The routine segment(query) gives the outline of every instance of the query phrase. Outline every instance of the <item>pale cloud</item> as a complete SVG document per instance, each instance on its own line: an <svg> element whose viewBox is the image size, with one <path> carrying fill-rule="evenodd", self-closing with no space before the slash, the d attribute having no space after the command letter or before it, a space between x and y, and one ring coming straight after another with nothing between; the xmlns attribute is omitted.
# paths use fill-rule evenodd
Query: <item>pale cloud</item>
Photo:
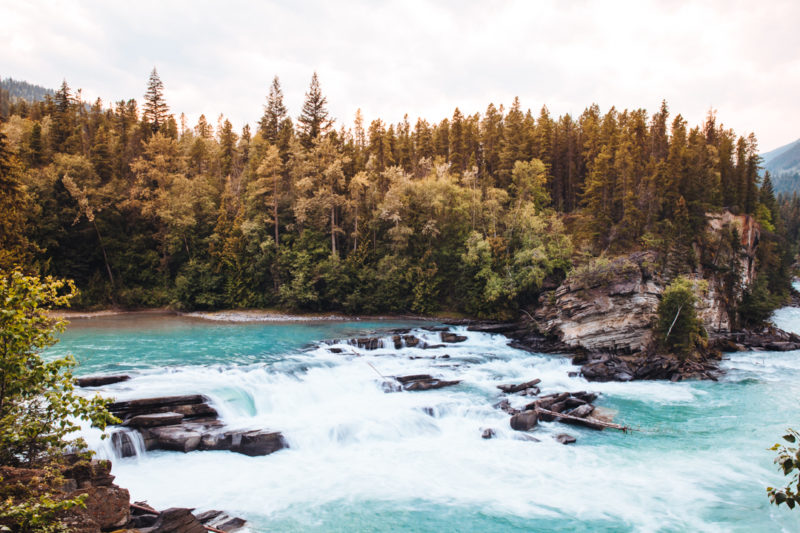
<svg viewBox="0 0 800 533"><path fill-rule="evenodd" d="M258 121L272 77L279 74L291 115L297 116L313 70L318 72L332 112L340 123L350 124L358 107L366 117L398 122L407 112L412 122L419 116L439 121L458 107L465 113L483 112L489 102L508 106L515 96L536 113L543 104L554 114L579 114L594 101L603 109L644 107L653 112L663 99L695 125L711 109L718 109L718 119L741 134L755 132L765 150L800 138L800 69L799 4L793 1L750 3L731 1L702 2L532 1L473 2L409 0L330 2L74 2L0 0L0 74L54 87L65 77L73 88L81 87L86 99L141 99L150 69L156 65L165 84L168 102L176 115L184 111L192 122L203 112L213 124L221 112L239 126Z"/></svg>

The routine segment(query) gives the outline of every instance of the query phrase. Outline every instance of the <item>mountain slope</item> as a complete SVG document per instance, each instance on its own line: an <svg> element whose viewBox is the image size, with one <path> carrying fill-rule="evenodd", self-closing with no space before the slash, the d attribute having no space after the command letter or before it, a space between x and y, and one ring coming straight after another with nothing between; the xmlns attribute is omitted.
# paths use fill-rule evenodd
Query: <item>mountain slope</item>
<svg viewBox="0 0 800 533"><path fill-rule="evenodd" d="M29 83L25 81L15 80L11 78L0 79L0 89L8 91L8 95L11 100L22 99L30 102L44 100L47 95L54 96L54 90L37 85Z"/></svg>
<svg viewBox="0 0 800 533"><path fill-rule="evenodd" d="M774 174L785 172L796 172L800 171L800 138L798 140L761 155L763 160L764 168Z"/></svg>

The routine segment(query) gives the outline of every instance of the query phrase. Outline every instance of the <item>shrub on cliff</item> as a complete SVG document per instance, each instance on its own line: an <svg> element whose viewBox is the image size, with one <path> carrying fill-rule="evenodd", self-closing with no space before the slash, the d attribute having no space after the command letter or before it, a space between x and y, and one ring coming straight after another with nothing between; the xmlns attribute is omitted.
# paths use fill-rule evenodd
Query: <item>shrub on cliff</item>
<svg viewBox="0 0 800 533"><path fill-rule="evenodd" d="M704 292L707 287L706 281L693 281L681 276L673 280L665 289L658 307L658 316L656 328L656 340L661 347L682 357L687 357L701 344L707 336L701 320L697 315L696 306L698 300L696 292Z"/></svg>

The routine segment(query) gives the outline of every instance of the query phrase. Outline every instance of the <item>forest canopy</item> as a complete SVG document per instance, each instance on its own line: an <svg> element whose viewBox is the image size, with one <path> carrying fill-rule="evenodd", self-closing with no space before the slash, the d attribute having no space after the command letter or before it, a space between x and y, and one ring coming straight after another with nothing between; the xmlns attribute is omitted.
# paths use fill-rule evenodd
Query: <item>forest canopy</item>
<svg viewBox="0 0 800 533"><path fill-rule="evenodd" d="M766 299L785 295L800 219L798 199L776 200L769 177L762 179L755 135L738 136L710 113L702 124L690 127L680 114L672 116L666 102L655 112L589 106L578 116L552 116L545 106L534 114L516 99L508 106L489 104L484 113L455 111L442 121L389 124L378 118L367 124L359 110L351 128L334 122L319 80L315 72L296 120L289 114L277 76L268 89L262 117L237 132L222 114L214 121L202 115L194 126L171 113L156 69L152 70L141 105L134 100L85 104L65 81L55 94L35 102L5 99L0 138L0 175L4 216L0 224L0 267L22 264L35 273L73 279L82 292L75 303L84 307L116 305L127 307L168 306L190 309L265 307L358 313L396 312L430 314L443 309L488 317L509 317L536 301L542 287L560 281L575 264L592 257L652 248L670 259L661 265L674 276L699 266L692 243L704 236L707 213L725 210L754 216L761 223L764 237L757 261L770 272L761 283Z"/></svg>

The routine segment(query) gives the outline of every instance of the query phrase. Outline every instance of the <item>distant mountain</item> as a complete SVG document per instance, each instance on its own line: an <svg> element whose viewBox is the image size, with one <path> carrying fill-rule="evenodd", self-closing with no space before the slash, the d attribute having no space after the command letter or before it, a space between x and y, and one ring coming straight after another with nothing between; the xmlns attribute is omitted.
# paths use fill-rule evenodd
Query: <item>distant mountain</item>
<svg viewBox="0 0 800 533"><path fill-rule="evenodd" d="M776 193L785 193L800 192L800 138L798 140L765 153L761 154L764 170L770 171L773 187Z"/></svg>
<svg viewBox="0 0 800 533"><path fill-rule="evenodd" d="M764 168L774 174L782 172L800 172L800 138L798 140L761 155L764 164Z"/></svg>
<svg viewBox="0 0 800 533"><path fill-rule="evenodd" d="M54 90L50 89L23 81L17 80L10 78L0 79L0 89L8 91L8 95L11 101L18 99L22 99L31 102L44 100L47 95L52 96L55 94Z"/></svg>

